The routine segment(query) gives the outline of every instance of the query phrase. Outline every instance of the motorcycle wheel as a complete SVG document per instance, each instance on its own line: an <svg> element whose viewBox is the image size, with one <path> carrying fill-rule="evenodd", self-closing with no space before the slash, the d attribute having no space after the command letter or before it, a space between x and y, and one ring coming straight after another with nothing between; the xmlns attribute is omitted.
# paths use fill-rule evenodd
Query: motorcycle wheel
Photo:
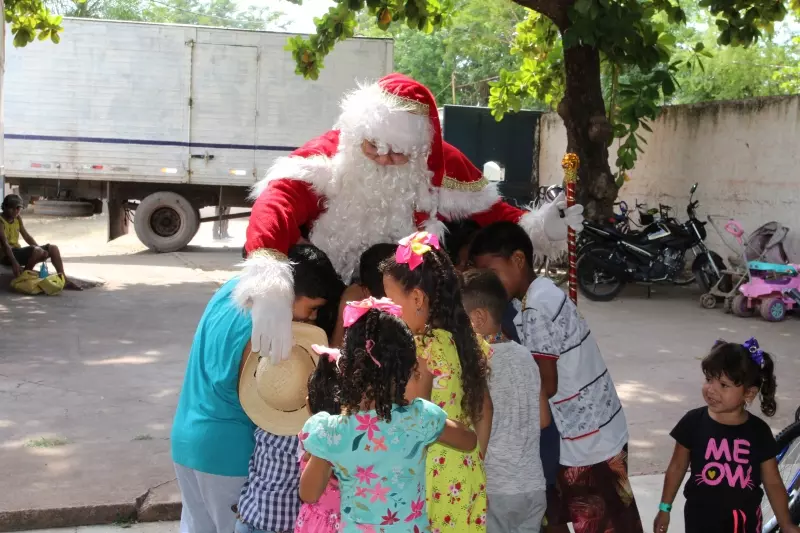
<svg viewBox="0 0 800 533"><path fill-rule="evenodd" d="M594 261L591 256L595 255L601 258L609 258L614 252L610 249L599 246L594 246L579 257L576 266L576 274L578 287L583 295L592 301L605 302L613 300L625 287L626 282L614 273L610 272L601 265Z"/></svg>
<svg viewBox="0 0 800 533"><path fill-rule="evenodd" d="M710 262L707 254L703 254L698 256L692 265L692 272L699 286L704 293L709 293L717 284L720 279ZM721 271L725 266L721 257L714 252L710 252L717 269ZM729 292L731 288L727 286L731 276L723 276L723 279L718 288L722 292Z"/></svg>

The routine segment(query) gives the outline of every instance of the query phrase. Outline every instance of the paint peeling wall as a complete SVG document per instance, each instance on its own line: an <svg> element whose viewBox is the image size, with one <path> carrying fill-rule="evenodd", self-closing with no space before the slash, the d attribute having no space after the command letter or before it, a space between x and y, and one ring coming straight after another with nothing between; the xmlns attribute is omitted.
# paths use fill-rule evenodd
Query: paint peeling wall
<svg viewBox="0 0 800 533"><path fill-rule="evenodd" d="M800 254L800 95L796 96L768 98L667 107L652 127L653 133L641 132L648 142L634 170L630 172L631 180L620 190L620 196L633 208L635 199L656 208L660 202L675 207L679 218L684 218L689 189L694 182L699 182L697 198L700 202L699 215L722 215L739 220L748 233L769 220L777 220L793 229L793 248ZM542 116L540 131L539 180L542 185L556 183L562 179L560 161L566 149L566 134L560 117L553 113ZM712 246L729 255L714 234ZM616 143L610 150L610 161L613 172L616 153Z"/></svg>

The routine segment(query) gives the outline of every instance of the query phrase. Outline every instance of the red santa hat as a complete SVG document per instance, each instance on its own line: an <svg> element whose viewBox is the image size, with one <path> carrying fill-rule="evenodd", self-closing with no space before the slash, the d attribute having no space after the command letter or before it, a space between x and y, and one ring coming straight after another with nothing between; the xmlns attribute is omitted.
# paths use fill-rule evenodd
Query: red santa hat
<svg viewBox="0 0 800 533"><path fill-rule="evenodd" d="M381 149L390 149L412 156L427 155L427 166L430 172L430 186L435 194L417 207L433 215L439 214L447 218L465 216L487 209L500 198L493 184L487 182L480 171L459 151L443 141L441 126L434 96L426 86L401 73L393 73L382 78L376 83L361 87L345 97L342 103L342 112L336 126L342 136L341 142L359 144L365 139L375 143Z"/></svg>

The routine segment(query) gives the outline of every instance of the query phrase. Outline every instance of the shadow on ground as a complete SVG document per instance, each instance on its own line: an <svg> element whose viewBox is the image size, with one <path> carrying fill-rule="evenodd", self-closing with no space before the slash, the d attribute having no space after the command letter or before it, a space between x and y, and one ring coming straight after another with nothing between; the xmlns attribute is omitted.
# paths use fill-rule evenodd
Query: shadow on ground
<svg viewBox="0 0 800 533"><path fill-rule="evenodd" d="M106 288L48 298L0 293L0 471L0 492L3 496L0 512L40 508L65 508L90 504L96 506L136 501L152 488L173 480L168 441L170 426L194 330L207 301L219 284L203 280L172 283L154 279L154 283L115 283Z"/></svg>
<svg viewBox="0 0 800 533"><path fill-rule="evenodd" d="M661 473L668 464L674 444L668 433L687 410L703 405L701 389L704 378L699 364L717 339L742 342L754 335L763 347L775 356L778 385L778 414L769 420L762 416L757 401L751 411L763 417L777 433L790 423L800 402L800 394L795 385L800 379L800 359L797 355L798 320L795 315L780 323L770 323L758 318L741 318L723 313L721 306L714 310L703 309L699 304L701 293L697 287L654 287L648 300L646 287L629 286L617 300L605 303L595 303L579 297L579 306L599 343L625 409L630 433L630 471L635 474Z"/></svg>

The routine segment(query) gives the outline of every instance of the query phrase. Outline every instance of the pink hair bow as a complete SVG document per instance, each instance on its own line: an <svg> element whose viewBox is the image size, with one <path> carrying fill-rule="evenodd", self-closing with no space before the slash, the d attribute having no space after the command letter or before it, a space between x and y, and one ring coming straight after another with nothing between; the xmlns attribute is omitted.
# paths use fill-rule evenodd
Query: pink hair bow
<svg viewBox="0 0 800 533"><path fill-rule="evenodd" d="M400 264L408 264L410 270L413 270L423 262L423 255L433 249L440 249L440 244L437 236L424 231L420 231L400 240L395 257L396 262Z"/></svg>
<svg viewBox="0 0 800 533"><path fill-rule="evenodd" d="M379 299L372 297L359 301L351 301L347 303L343 313L343 323L344 327L349 327L365 314L371 309L377 309L397 317L402 317L402 308L387 297Z"/></svg>
<svg viewBox="0 0 800 533"><path fill-rule="evenodd" d="M314 352L321 356L326 356L330 362L338 365L338 362L341 356L340 350L321 345L316 344L312 344L311 347Z"/></svg>

